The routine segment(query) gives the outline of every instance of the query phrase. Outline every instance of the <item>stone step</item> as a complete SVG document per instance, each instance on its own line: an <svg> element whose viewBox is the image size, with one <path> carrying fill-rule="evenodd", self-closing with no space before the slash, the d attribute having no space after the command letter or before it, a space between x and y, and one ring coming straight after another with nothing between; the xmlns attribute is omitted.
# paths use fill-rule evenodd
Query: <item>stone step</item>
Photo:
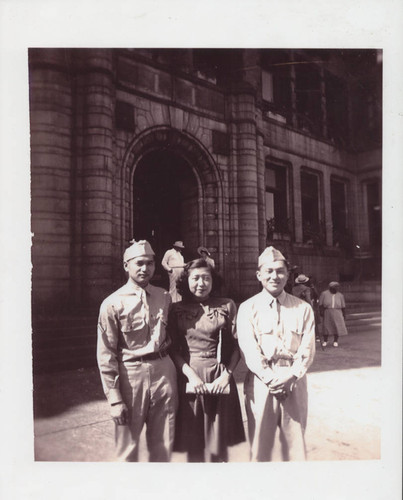
<svg viewBox="0 0 403 500"><path fill-rule="evenodd" d="M348 312L347 310L346 318L346 322L361 322L365 323L370 322L373 320L381 320L382 315L380 311L370 311L352 312Z"/></svg>
<svg viewBox="0 0 403 500"><path fill-rule="evenodd" d="M376 311L381 311L381 302L372 302L346 301L346 311L348 314L353 313Z"/></svg>
<svg viewBox="0 0 403 500"><path fill-rule="evenodd" d="M346 293L350 291L372 291L381 292L382 288L382 283L378 279L374 281L367 281L357 282L359 281L341 282L340 284L342 293Z"/></svg>

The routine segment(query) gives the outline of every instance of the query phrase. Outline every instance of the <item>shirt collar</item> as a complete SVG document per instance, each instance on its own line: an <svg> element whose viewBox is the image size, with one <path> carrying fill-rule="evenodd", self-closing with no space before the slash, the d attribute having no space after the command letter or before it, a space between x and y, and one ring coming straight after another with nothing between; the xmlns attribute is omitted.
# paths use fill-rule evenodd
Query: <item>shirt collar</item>
<svg viewBox="0 0 403 500"><path fill-rule="evenodd" d="M281 305L284 305L284 303L286 299L286 293L283 289L279 296L275 297L270 294L267 290L263 288L262 292L267 300L269 301L270 305L277 299Z"/></svg>
<svg viewBox="0 0 403 500"><path fill-rule="evenodd" d="M147 295L150 295L150 284L149 284L144 288L143 288L139 286L129 278L127 283L126 285L129 289L130 291L134 293L138 296L140 297L143 290L145 291Z"/></svg>

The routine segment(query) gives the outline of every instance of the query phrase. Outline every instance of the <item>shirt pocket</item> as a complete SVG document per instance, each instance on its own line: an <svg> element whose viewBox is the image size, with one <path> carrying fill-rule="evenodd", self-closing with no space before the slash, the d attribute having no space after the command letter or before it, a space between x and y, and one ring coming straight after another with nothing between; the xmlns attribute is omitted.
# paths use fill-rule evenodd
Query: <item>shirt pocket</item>
<svg viewBox="0 0 403 500"><path fill-rule="evenodd" d="M146 340L144 334L144 329L145 323L143 318L139 317L135 317L133 318L123 318L120 320L121 326L121 330L124 341L128 348L140 347L144 345Z"/></svg>
<svg viewBox="0 0 403 500"><path fill-rule="evenodd" d="M302 341L303 332L302 332L297 329L286 329L284 335L284 344L287 350L289 350L292 354L296 353Z"/></svg>
<svg viewBox="0 0 403 500"><path fill-rule="evenodd" d="M271 331L261 331L257 333L258 342L264 355L269 359L273 357L276 351L276 347L278 342L278 338L274 331L270 330Z"/></svg>

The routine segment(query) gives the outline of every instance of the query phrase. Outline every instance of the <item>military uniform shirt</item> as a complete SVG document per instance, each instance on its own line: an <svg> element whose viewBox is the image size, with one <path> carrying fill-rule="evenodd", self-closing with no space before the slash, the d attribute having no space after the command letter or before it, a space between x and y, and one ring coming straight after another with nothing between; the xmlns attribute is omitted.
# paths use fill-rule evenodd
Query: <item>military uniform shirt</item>
<svg viewBox="0 0 403 500"><path fill-rule="evenodd" d="M119 385L119 363L132 363L142 356L164 350L168 347L169 342L166 336L166 327L169 307L171 302L170 296L166 290L149 285L143 289L137 286L133 281L129 280L125 285L106 298L101 305L98 323L98 333L97 356L104 391L110 404L122 401Z"/></svg>

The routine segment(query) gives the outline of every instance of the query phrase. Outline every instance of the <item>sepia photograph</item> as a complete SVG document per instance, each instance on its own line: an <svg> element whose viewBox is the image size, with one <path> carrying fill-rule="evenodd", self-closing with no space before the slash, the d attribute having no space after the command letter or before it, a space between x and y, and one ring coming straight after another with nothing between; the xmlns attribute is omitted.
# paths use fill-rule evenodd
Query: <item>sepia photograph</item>
<svg viewBox="0 0 403 500"><path fill-rule="evenodd" d="M401 491L401 428L401 375L401 256L394 253L401 244L401 173L397 174L401 98L391 107L391 46L396 36L343 36L319 38L261 36L262 23L255 21L260 30L255 36L206 38L156 36L146 30L135 36L89 36L80 38L31 35L18 46L8 43L0 62L18 61L18 88L2 78L1 96L22 95L7 129L1 120L1 144L15 151L15 164L1 160L3 289L1 307L2 331L15 332L13 353L1 369L2 400L19 392L7 441L14 447L14 435L22 434L23 452L13 451L32 480L15 486L13 473L0 475L7 497L43 498L44 477L60 498L130 498L134 493L182 498L205 474L210 497L263 498L270 483L272 499L300 493L301 498L346 499L400 498ZM177 22L177 18L152 13L156 24ZM131 20L143 29L151 23L145 14ZM112 489L113 469L124 485L120 491ZM13 11L6 0L0 7L9 20ZM11 367L20 390L9 388ZM44 7L40 17L56 18L53 10ZM22 147L16 138L17 122L22 124ZM9 256L16 262L17 276L10 272ZM184 15L180 25L192 29ZM239 27L238 9L232 21ZM21 219L19 230L12 217Z"/></svg>
<svg viewBox="0 0 403 500"><path fill-rule="evenodd" d="M148 371L172 357L178 373L171 373L171 363L159 374L170 387L193 381L194 372L207 383L222 375L217 351L220 329L226 326L239 343L230 371L237 383L240 404L246 375L256 377L266 389L276 373L276 364L291 372L298 358L298 379L282 404L267 390L260 412L269 404L274 414L242 414L236 445L228 454L228 461L292 459L293 436L288 444L285 416L298 424L299 460L367 460L380 458L381 285L382 215L382 50L369 49L102 49L32 48L28 49L31 151L32 293L35 442L35 460L149 460L170 460L173 442L162 440L162 454L152 455L154 435L174 434L173 422L160 421L162 406L174 420L175 410L170 398L154 396ZM222 416L215 400L229 401L229 395L184 395L175 433L197 449L178 444L178 449L204 461L211 456L227 462L226 430L242 412ZM283 290L312 306L309 318L300 302L290 301L279 333L267 314L253 324L252 315L266 313L256 306L236 329L236 311L243 302L259 293L263 286L266 305ZM183 298L177 289L178 280L206 256L205 275L213 269L222 277L221 289L212 293L201 279L201 294ZM285 278L273 274L266 283L256 273L265 250L276 249L267 262L286 262ZM306 440L307 396L297 394L307 372L313 394ZM115 434L128 426L132 429L129 439L114 457ZM128 407L128 425L113 424L110 417L123 403ZM137 290L148 290L150 284L157 295L143 312ZM128 263L148 257L153 260L151 268L129 270ZM229 324L203 319L208 310L228 315ZM177 353L168 347L176 336L187 343ZM135 381L147 374L147 381L136 387L129 381L132 369ZM255 438L253 427L265 423L270 427ZM186 314L196 318L188 324L177 318ZM272 440L280 442L277 455L270 450ZM139 441L143 426L148 438L142 447ZM208 366L198 366L198 356L206 356ZM352 402L347 412L344 400L346 391ZM151 408L155 407L159 417L154 424ZM169 303L176 307L168 321ZM160 310L162 324L154 320ZM249 333L245 320L254 325ZM244 440L249 430L250 447ZM249 349L258 349L258 359Z"/></svg>

